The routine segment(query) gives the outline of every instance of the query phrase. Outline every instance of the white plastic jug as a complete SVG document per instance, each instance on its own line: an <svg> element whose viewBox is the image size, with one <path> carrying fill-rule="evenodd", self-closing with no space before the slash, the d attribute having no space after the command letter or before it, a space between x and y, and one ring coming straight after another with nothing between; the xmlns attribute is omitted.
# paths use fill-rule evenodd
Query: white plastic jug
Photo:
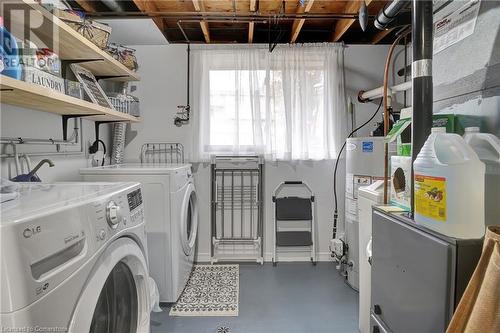
<svg viewBox="0 0 500 333"><path fill-rule="evenodd" d="M446 128L433 128L431 133L414 162L415 222L445 235L456 238L465 239L483 238L485 232L484 215L484 182L485 166L479 159L477 155L461 136L446 132Z"/></svg>
<svg viewBox="0 0 500 333"><path fill-rule="evenodd" d="M480 133L480 129L477 127L470 127L465 129L464 139L476 153L481 161L485 164L486 169L485 174L485 222L486 226L491 225L500 225L500 139L494 135L489 133Z"/></svg>

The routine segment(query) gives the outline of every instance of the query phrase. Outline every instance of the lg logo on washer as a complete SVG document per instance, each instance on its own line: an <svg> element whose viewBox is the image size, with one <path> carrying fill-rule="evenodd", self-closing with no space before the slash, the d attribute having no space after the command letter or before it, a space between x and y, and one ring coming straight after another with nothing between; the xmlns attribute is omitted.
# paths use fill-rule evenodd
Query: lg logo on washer
<svg viewBox="0 0 500 333"><path fill-rule="evenodd" d="M23 237L28 239L37 234L41 232L42 231L41 226L29 226L28 228L24 229L23 233Z"/></svg>

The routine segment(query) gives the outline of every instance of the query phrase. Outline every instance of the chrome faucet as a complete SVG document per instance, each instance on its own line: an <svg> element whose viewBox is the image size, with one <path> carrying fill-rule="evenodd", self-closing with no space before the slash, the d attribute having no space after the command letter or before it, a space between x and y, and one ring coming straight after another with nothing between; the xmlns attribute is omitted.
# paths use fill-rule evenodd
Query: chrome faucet
<svg viewBox="0 0 500 333"><path fill-rule="evenodd" d="M46 163L50 166L48 167L53 167L56 165L49 159L43 159L38 163L30 173L32 174L36 174L36 173L43 165L44 164Z"/></svg>

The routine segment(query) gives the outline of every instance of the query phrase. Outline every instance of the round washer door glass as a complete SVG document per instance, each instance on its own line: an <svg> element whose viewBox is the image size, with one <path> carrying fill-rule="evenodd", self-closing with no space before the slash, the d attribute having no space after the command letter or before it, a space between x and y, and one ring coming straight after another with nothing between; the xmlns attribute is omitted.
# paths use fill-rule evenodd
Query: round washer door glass
<svg viewBox="0 0 500 333"><path fill-rule="evenodd" d="M181 239L183 250L186 255L190 255L195 245L197 235L198 221L198 205L196 192L193 184L189 184L184 196L183 201L183 207L181 217Z"/></svg>
<svg viewBox="0 0 500 333"><path fill-rule="evenodd" d="M124 262L118 262L109 275L102 290L101 290L93 316L89 332L96 333L120 332L127 333L132 333L136 331L137 327L138 302L136 286L132 272Z"/></svg>

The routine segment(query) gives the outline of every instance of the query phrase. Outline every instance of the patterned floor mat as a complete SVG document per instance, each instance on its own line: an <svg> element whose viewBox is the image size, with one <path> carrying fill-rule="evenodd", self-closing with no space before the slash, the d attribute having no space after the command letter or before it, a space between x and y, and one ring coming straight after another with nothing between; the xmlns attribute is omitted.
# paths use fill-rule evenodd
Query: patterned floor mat
<svg viewBox="0 0 500 333"><path fill-rule="evenodd" d="M170 309L170 316L238 316L239 292L239 265L195 265L187 285L176 304Z"/></svg>

